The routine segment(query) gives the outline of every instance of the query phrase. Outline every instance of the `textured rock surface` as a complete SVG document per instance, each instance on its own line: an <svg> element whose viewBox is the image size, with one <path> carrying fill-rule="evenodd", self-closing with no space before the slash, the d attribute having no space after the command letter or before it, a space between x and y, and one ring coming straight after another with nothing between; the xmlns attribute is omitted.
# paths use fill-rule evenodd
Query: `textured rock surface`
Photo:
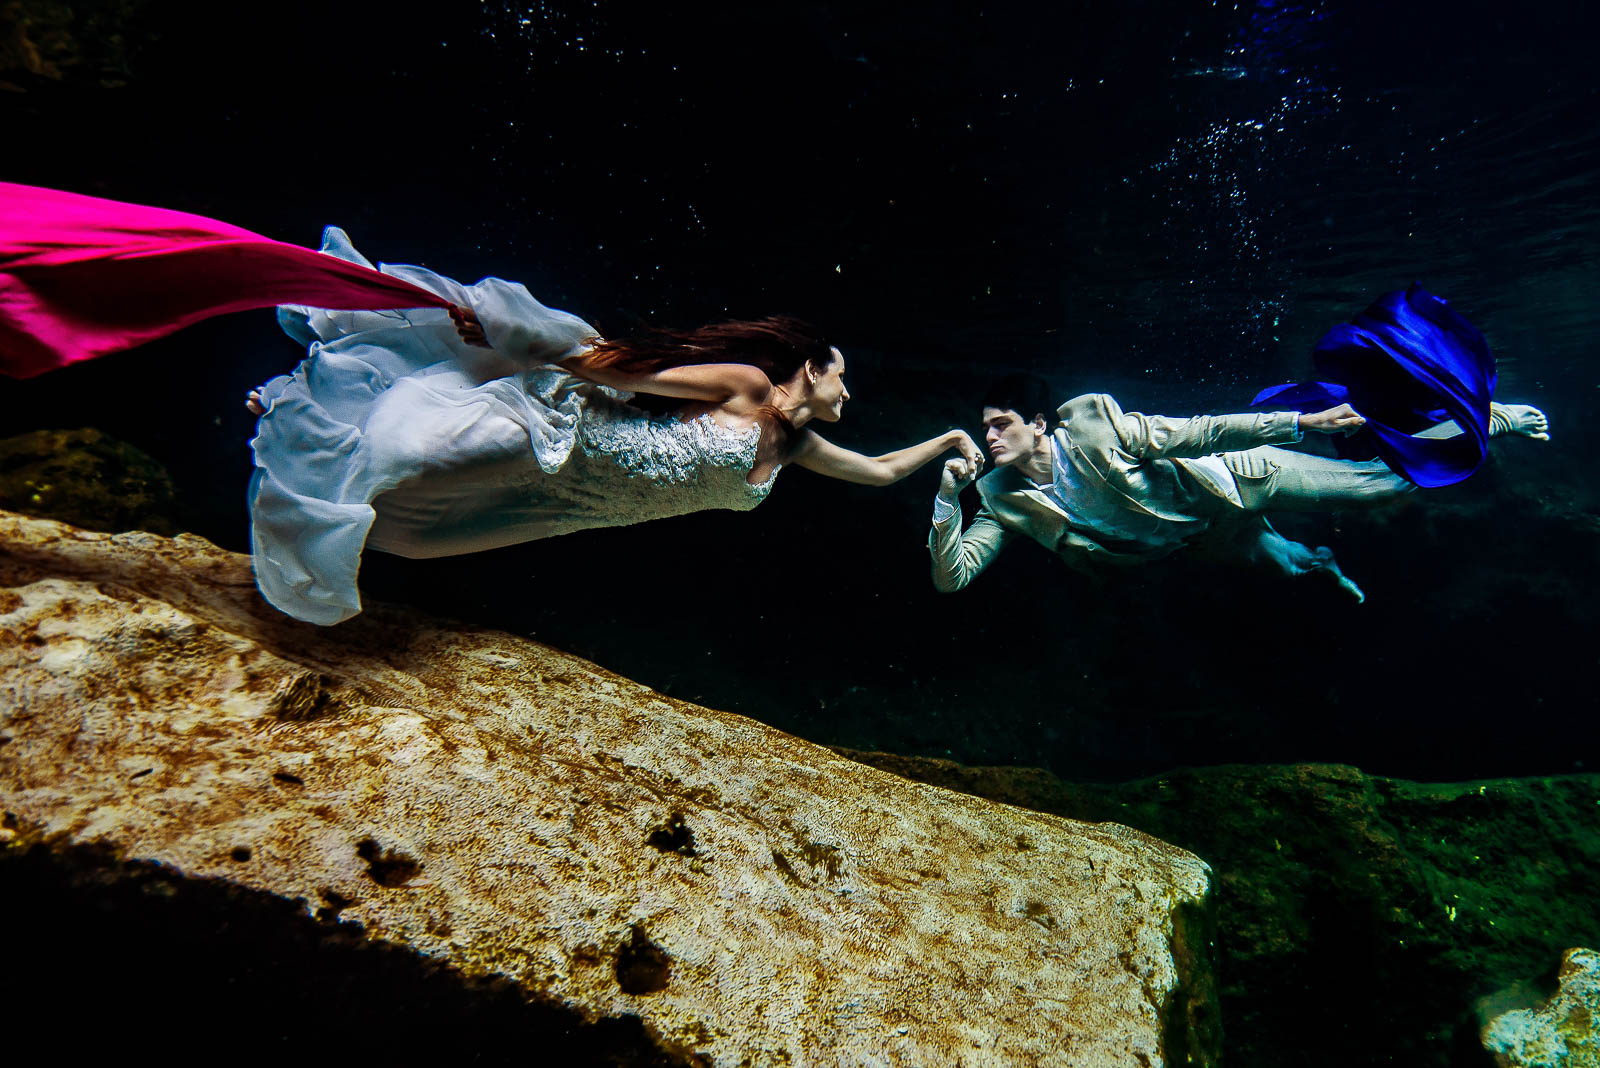
<svg viewBox="0 0 1600 1068"><path fill-rule="evenodd" d="M1068 782L1038 769L965 767L946 761L857 752L857 758L926 782L1080 820L1115 820L1192 850L1213 865L1217 878L1219 992L1230 1064L1341 1067L1403 1063L1414 1068L1455 1068L1492 1063L1480 1042L1479 998L1547 969L1564 948L1600 940L1600 774L1455 783L1418 783L1367 775L1342 765L1230 766L1178 770L1164 776L1118 784Z"/></svg>
<svg viewBox="0 0 1600 1068"><path fill-rule="evenodd" d="M1558 975L1559 989L1543 1006L1533 1010L1514 1010L1496 1017L1483 1031L1484 1046L1494 1054L1499 1068L1600 1068L1600 951L1581 948L1569 950L1564 956Z"/></svg>
<svg viewBox="0 0 1600 1068"><path fill-rule="evenodd" d="M460 629L380 605L335 631L293 624L256 597L247 561L194 538L95 534L0 512L0 801L9 856L106 866L108 885L140 873L299 905L333 931L446 965L465 978L498 976L527 1000L594 1020L638 1019L653 1046L671 1059L704 1064L1152 1065L1213 1062L1218 1038L1209 972L1208 868L1193 856L1122 826L1080 824L902 780L750 721L665 698L583 661L500 633Z"/></svg>

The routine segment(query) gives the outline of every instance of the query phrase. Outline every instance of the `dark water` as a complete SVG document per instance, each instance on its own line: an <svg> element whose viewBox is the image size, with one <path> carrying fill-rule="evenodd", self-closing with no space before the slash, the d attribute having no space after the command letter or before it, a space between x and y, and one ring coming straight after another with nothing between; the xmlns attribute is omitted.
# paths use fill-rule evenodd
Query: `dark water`
<svg viewBox="0 0 1600 1068"><path fill-rule="evenodd" d="M1454 4L1114 3L648 5L550 2L448 5L278 4L231 12L193 3L84 3L56 27L60 77L12 70L0 107L8 149L4 178L196 211L307 245L336 222L373 258L418 263L467 280L498 273L612 331L790 311L822 322L851 357L852 399L833 439L872 452L976 420L973 397L996 371L1037 370L1062 392L1113 391L1126 407L1177 415L1241 409L1258 387L1305 376L1315 338L1383 292L1419 279L1484 328L1501 361L1501 397L1545 407L1556 442L1506 444L1474 479L1385 519L1305 518L1284 529L1334 549L1370 598L1357 609L1320 587L1173 563L1095 588L1029 545L1014 549L965 593L940 597L929 587L924 535L937 477L931 467L887 490L863 490L788 471L769 502L750 515L706 514L426 564L368 555L366 592L536 636L678 696L746 713L818 741L991 763L1041 764L1073 778L1123 778L1185 764L1323 759L1416 779L1543 773L1597 766L1595 714L1595 428L1600 132L1584 5ZM144 349L24 384L0 384L6 429L93 424L139 445L168 465L186 496L186 525L228 547L245 547L249 425L241 394L298 359L265 312L212 321Z"/></svg>

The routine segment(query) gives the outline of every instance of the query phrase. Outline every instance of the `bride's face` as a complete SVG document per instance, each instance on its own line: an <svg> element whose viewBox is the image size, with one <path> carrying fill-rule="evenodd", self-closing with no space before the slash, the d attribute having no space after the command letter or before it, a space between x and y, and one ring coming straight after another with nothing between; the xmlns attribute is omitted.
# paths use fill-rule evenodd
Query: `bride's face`
<svg viewBox="0 0 1600 1068"><path fill-rule="evenodd" d="M831 349L832 361L825 369L817 369L813 364L809 368L817 374L811 385L811 399L816 418L829 422L835 422L841 418L843 403L849 399L849 394L844 384L845 359L836 347Z"/></svg>

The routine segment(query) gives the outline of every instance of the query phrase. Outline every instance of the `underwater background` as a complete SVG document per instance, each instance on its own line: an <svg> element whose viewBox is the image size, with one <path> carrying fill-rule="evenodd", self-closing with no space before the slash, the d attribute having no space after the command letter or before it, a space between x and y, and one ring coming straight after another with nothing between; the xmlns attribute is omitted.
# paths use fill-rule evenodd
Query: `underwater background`
<svg viewBox="0 0 1600 1068"><path fill-rule="evenodd" d="M462 3L430 6L291 2L239 7L133 0L7 3L0 67L6 179L196 212L308 246L335 223L373 260L421 264L465 281L499 274L608 331L791 312L819 322L849 357L851 398L831 440L874 453L959 425L976 432L978 396L994 374L1041 373L1061 396L1109 391L1128 409L1179 416L1244 410L1258 388L1310 377L1310 350L1322 333L1386 292L1419 280L1484 330L1500 361L1499 398L1547 411L1553 442L1497 441L1473 478L1376 514L1285 517L1280 530L1333 551L1368 599L1353 605L1326 586L1172 560L1098 586L1023 543L956 596L932 590L925 544L937 466L886 489L851 487L792 469L754 513L708 513L432 562L367 554L363 594L530 636L687 700L748 715L820 743L977 765L1040 767L1067 781L1108 784L1216 764L1348 763L1371 775L1429 782L1600 771L1596 702L1597 480L1600 300L1600 91L1587 4L1168 2L825 4ZM264 311L212 320L144 348L25 382L0 381L3 435L89 426L140 449L169 473L177 494L162 522L243 552L252 426L242 395L303 355ZM1581 881L1559 891L1574 913L1600 912L1600 891ZM1595 807L1571 824L1592 835Z"/></svg>

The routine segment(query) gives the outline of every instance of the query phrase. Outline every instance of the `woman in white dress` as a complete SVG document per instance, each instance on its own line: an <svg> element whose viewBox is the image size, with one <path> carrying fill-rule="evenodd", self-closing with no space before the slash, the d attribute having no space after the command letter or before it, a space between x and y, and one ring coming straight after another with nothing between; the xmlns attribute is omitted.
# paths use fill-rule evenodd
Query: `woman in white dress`
<svg viewBox="0 0 1600 1068"><path fill-rule="evenodd" d="M250 395L250 409L260 415L249 500L257 584L271 603L299 620L335 624L361 611L356 575L366 546L414 558L463 554L600 526L623 525L705 509L751 509L767 496L781 467L791 464L850 482L886 486L953 449L976 465L983 455L967 433L957 430L872 458L828 443L807 424L838 421L846 399L844 356L805 324L783 317L607 341L578 317L539 304L522 285L490 278L468 287L421 267L384 264L377 269L447 298L455 309L372 312L282 306L278 318L287 333L310 346L308 356L291 375L275 378ZM327 229L321 252L371 267L337 227ZM639 393L666 400L643 407L628 403Z"/></svg>

